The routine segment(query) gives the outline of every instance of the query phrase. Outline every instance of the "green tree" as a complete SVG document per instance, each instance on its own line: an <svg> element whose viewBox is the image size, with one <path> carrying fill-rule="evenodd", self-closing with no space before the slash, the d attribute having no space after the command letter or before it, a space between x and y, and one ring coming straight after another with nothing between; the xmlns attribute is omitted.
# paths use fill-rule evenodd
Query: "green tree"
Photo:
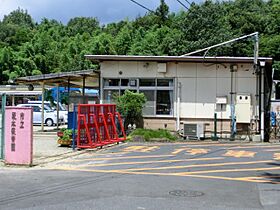
<svg viewBox="0 0 280 210"><path fill-rule="evenodd" d="M127 26L124 26L118 34L115 40L115 48L118 55L124 55L128 54L130 47L132 43L132 34L133 30L130 26L126 25Z"/></svg>
<svg viewBox="0 0 280 210"><path fill-rule="evenodd" d="M124 125L126 129L130 123L131 125L135 124L137 128L142 127L143 127L143 123L142 110L144 106L146 101L146 96L142 93L134 93L126 89L123 95L116 98L116 101L117 109L121 114L124 118Z"/></svg>
<svg viewBox="0 0 280 210"><path fill-rule="evenodd" d="M86 32L90 34L92 34L93 31L99 28L99 22L96 18L84 17L77 17L70 19L70 20L67 25L67 29L69 33L70 36L74 36L77 34L82 34Z"/></svg>
<svg viewBox="0 0 280 210"><path fill-rule="evenodd" d="M161 26L165 25L168 19L169 12L169 8L167 4L166 4L164 0L160 0L160 4L158 8L156 9L155 13L157 17L159 25Z"/></svg>
<svg viewBox="0 0 280 210"><path fill-rule="evenodd" d="M114 47L113 38L110 34L107 34L103 32L104 33L99 34L98 36L94 37L92 45L92 49L90 50L93 54L108 55L116 54L116 51Z"/></svg>
<svg viewBox="0 0 280 210"><path fill-rule="evenodd" d="M23 27L31 27L31 29L35 25L33 20L31 16L28 14L27 10L25 10L18 8L17 10L13 11L8 15L5 15L3 19L3 23L5 24L9 24L16 25Z"/></svg>

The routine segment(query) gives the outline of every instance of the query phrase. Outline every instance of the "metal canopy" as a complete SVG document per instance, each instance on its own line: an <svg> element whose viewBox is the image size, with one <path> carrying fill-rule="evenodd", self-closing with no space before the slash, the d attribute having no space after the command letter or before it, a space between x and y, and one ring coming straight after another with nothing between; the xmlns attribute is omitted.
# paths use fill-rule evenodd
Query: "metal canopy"
<svg viewBox="0 0 280 210"><path fill-rule="evenodd" d="M56 73L31 76L23 77L17 79L15 83L31 85L40 84L42 87L42 107L44 107L44 103L45 99L44 97L45 85L58 87L61 86L68 87L68 91L70 87L77 87L81 88L82 86L83 91L82 93L84 97L85 92L85 88L98 88L100 91L100 73L99 71L90 69L91 70L84 70L68 72ZM44 131L44 112L42 112L41 130ZM57 104L57 122L60 122L59 121L59 111L58 102ZM59 95L58 93L57 96L57 101L58 101ZM57 123L57 129L59 128L59 124ZM68 93L69 95L69 90Z"/></svg>
<svg viewBox="0 0 280 210"><path fill-rule="evenodd" d="M40 84L44 83L45 85L54 86L68 86L69 84L73 87L83 87L83 84L87 84L84 86L87 88L99 88L99 71L95 70L82 70L80 71L64 72L60 73L56 73L39 75L31 76L21 77L16 80L17 83L24 84Z"/></svg>

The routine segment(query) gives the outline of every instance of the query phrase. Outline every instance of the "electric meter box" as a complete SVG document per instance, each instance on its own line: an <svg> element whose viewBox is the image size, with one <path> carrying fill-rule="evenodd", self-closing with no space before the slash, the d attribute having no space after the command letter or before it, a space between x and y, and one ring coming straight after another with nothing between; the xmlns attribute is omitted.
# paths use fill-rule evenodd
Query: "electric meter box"
<svg viewBox="0 0 280 210"><path fill-rule="evenodd" d="M250 94L237 94L236 99L235 112L236 118L236 122L239 123L250 123L251 115L251 98Z"/></svg>
<svg viewBox="0 0 280 210"><path fill-rule="evenodd" d="M167 67L166 63L158 63L157 67L159 67L157 69L158 73L166 73L167 71Z"/></svg>

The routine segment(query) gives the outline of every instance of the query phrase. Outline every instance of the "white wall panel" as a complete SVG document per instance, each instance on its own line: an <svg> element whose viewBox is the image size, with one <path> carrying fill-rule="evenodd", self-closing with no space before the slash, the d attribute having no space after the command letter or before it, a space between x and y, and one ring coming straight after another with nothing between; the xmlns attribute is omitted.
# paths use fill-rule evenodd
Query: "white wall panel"
<svg viewBox="0 0 280 210"><path fill-rule="evenodd" d="M195 118L196 116L196 105L195 103L191 103L181 102L180 109L180 117L185 118Z"/></svg>
<svg viewBox="0 0 280 210"><path fill-rule="evenodd" d="M195 117L196 109L195 111L196 92L196 79L194 78L179 78L178 81L179 82L181 83L181 96L180 115L182 117L186 117L193 118Z"/></svg>
<svg viewBox="0 0 280 210"><path fill-rule="evenodd" d="M217 68L217 77L220 78L229 78L231 75L229 65L224 65L218 64L216 70Z"/></svg>
<svg viewBox="0 0 280 210"><path fill-rule="evenodd" d="M118 73L120 71L123 73L120 75L119 76L123 78L127 78L131 77L133 78L137 77L138 72L137 63L138 62L119 62L119 69Z"/></svg>
<svg viewBox="0 0 280 210"><path fill-rule="evenodd" d="M196 93L196 117L201 118L213 118L215 109L216 97L216 78L197 78Z"/></svg>
<svg viewBox="0 0 280 210"><path fill-rule="evenodd" d="M157 75L157 62L138 62L138 72L137 76L139 77L150 78L155 78Z"/></svg>
<svg viewBox="0 0 280 210"><path fill-rule="evenodd" d="M256 80L253 78L237 78L237 93L248 93L255 94L256 90Z"/></svg>
<svg viewBox="0 0 280 210"><path fill-rule="evenodd" d="M214 117L215 105L214 103L196 103L196 118L212 118Z"/></svg>
<svg viewBox="0 0 280 210"><path fill-rule="evenodd" d="M167 71L164 75L164 77L172 78L176 77L177 71L176 73L177 69L177 64L175 63L167 63Z"/></svg>
<svg viewBox="0 0 280 210"><path fill-rule="evenodd" d="M118 77L119 75L119 62L102 62L101 65L101 77Z"/></svg>
<svg viewBox="0 0 280 210"><path fill-rule="evenodd" d="M229 78L217 78L217 96L227 96L227 98L230 94L231 90L231 79Z"/></svg>
<svg viewBox="0 0 280 210"><path fill-rule="evenodd" d="M199 103L216 103L216 78L197 78L196 89L196 102Z"/></svg>
<svg viewBox="0 0 280 210"><path fill-rule="evenodd" d="M194 77L195 79L197 72L196 74L197 65L194 63L178 63L177 66L177 75L179 78L182 77Z"/></svg>
<svg viewBox="0 0 280 210"><path fill-rule="evenodd" d="M252 73L254 72L253 65L249 65L243 64L242 65L238 65L237 76L240 77L244 77L255 78L256 76L256 75Z"/></svg>
<svg viewBox="0 0 280 210"><path fill-rule="evenodd" d="M216 65L206 66L202 64L197 64L197 77L200 78L200 77L207 78L214 77L215 79L216 75Z"/></svg>
<svg viewBox="0 0 280 210"><path fill-rule="evenodd" d="M179 82L181 83L181 102L184 103L188 102L195 103L196 101L196 79L194 78L179 78L178 81Z"/></svg>

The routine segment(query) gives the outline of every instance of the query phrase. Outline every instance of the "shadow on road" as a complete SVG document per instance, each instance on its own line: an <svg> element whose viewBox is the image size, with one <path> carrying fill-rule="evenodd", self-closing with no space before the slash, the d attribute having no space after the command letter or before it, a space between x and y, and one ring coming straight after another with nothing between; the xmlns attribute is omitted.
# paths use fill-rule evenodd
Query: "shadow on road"
<svg viewBox="0 0 280 210"><path fill-rule="evenodd" d="M272 173L267 172L263 173L260 175L264 177L272 183L270 184L279 184L280 182L280 173ZM280 162L276 162L274 163L268 163L268 165L273 166L279 167L280 166Z"/></svg>

